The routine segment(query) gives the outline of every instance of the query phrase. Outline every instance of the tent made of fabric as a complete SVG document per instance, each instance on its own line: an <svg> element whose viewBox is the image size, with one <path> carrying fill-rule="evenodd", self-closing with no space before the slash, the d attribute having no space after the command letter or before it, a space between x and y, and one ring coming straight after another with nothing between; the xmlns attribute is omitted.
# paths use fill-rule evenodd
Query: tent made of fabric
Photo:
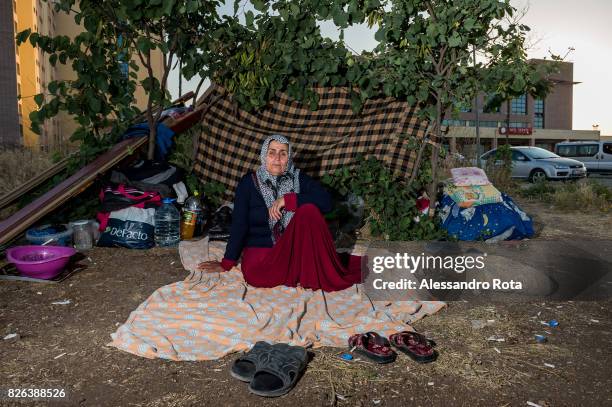
<svg viewBox="0 0 612 407"><path fill-rule="evenodd" d="M203 129L198 142L194 171L202 182L217 181L227 186L229 195L233 193L240 178L260 165L260 149L265 138L273 134L285 135L291 142L294 152L294 161L297 167L314 177L318 178L339 168L357 166L360 153L367 157L374 156L395 172L409 177L416 159L417 152L408 148L410 136L422 139L426 132L426 123L418 118L416 108L393 98L383 98L366 101L361 112L357 114L351 109L351 96L347 88L315 88L319 98L319 108L315 111L280 92L265 108L250 112L239 109L222 87L213 84L199 101L200 107L206 106L202 119Z"/></svg>

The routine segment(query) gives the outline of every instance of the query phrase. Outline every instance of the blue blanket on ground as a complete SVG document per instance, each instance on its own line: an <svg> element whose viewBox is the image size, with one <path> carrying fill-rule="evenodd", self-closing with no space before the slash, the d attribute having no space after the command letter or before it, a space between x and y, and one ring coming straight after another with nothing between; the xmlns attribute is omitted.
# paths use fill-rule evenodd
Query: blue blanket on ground
<svg viewBox="0 0 612 407"><path fill-rule="evenodd" d="M449 196L444 194L440 204L440 215L443 227L448 233L452 237L462 241L484 241L518 240L532 237L534 233L532 219L514 203L508 195L502 193L503 202L486 204L468 208L462 208Z"/></svg>

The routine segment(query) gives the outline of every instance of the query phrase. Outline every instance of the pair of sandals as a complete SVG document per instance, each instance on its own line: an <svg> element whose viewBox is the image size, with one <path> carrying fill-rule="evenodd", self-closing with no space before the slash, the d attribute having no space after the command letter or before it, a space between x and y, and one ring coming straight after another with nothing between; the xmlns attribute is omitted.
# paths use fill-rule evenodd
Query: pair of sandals
<svg viewBox="0 0 612 407"><path fill-rule="evenodd" d="M433 348L436 346L435 342L416 332L408 331L405 331L393 334L388 339L375 332L370 332L354 335L349 338L348 343L353 352L357 353L374 362L381 364L390 363L396 360L397 354L392 348L392 346L409 356L410 358L419 363L429 363L435 361L438 356L438 352Z"/></svg>
<svg viewBox="0 0 612 407"><path fill-rule="evenodd" d="M308 361L307 351L302 347L279 343L273 345L259 340L251 350L240 357L233 364L230 371L231 376L241 381L249 383L249 391L254 394L266 397L277 397L288 393L296 384Z"/></svg>

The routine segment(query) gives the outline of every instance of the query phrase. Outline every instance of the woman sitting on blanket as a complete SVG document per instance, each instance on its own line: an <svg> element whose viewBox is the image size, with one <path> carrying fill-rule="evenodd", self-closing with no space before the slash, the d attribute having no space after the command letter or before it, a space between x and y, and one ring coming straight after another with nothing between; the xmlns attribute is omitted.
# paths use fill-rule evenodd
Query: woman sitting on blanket
<svg viewBox="0 0 612 407"><path fill-rule="evenodd" d="M235 196L229 242L222 263L211 261L199 264L200 269L208 272L228 270L235 266L242 252L241 270L247 283L255 287L296 286L327 291L335 291L347 288L361 280L360 257L350 256L346 265L342 263L335 249L333 240L322 214L332 210L331 196L319 183L294 167L290 143L284 136L274 135L264 141L260 156L262 164L256 172L246 174L238 184Z"/></svg>

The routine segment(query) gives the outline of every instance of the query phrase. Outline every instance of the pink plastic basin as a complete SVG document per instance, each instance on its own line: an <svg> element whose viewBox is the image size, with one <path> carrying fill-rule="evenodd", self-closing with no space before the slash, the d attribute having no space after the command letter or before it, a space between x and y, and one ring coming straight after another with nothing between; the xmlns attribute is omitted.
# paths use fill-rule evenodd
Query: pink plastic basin
<svg viewBox="0 0 612 407"><path fill-rule="evenodd" d="M9 262L14 264L20 274L29 277L44 279L51 279L58 275L65 267L69 261L71 256L75 254L76 250L72 247L56 246L33 246L18 246L7 250L7 258Z"/></svg>

